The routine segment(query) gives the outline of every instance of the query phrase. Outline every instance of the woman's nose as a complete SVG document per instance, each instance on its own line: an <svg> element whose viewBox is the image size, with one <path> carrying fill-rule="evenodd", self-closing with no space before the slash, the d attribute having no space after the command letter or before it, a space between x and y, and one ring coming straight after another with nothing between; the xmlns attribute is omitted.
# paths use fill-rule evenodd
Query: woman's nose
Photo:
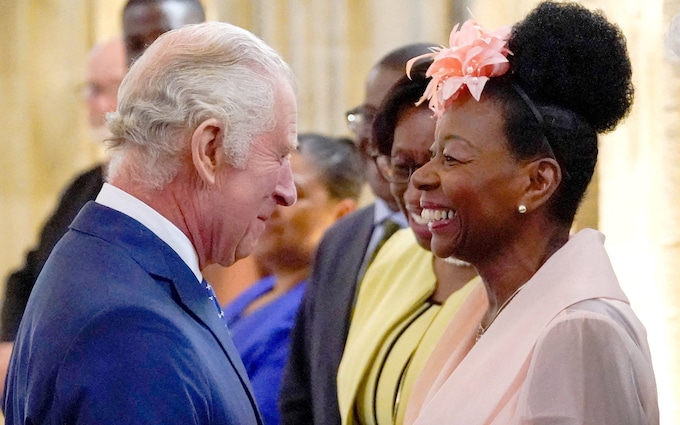
<svg viewBox="0 0 680 425"><path fill-rule="evenodd" d="M411 182L416 189L424 191L431 190L438 186L439 182L438 177L433 169L433 162L429 161L414 171L411 177Z"/></svg>

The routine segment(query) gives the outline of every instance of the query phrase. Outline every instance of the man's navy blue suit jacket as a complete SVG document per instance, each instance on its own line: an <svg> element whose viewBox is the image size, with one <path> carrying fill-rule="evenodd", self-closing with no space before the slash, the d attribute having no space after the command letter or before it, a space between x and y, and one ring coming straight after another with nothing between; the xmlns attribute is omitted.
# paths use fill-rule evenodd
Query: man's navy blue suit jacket
<svg viewBox="0 0 680 425"><path fill-rule="evenodd" d="M52 252L32 292L16 339L6 383L3 407L7 424L262 424L245 370L224 323L218 316L215 305L190 269L170 247L148 229L135 220L110 208L91 202L85 206Z"/></svg>

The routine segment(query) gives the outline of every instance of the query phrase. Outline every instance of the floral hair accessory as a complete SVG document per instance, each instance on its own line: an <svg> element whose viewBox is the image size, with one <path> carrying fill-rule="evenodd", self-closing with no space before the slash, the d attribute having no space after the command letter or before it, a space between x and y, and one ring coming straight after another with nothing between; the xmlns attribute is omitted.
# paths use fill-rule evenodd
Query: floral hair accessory
<svg viewBox="0 0 680 425"><path fill-rule="evenodd" d="M490 77L500 76L506 73L509 68L507 55L511 53L507 47L507 40L510 34L511 27L504 27L492 32L485 29L471 19L463 23L459 30L458 23L452 30L449 41L450 47L433 48L431 53L426 54L413 58L407 62L406 72L409 76L413 64L419 60L427 58L433 58L433 62L427 70L426 76L432 78L418 104L430 99L429 106L435 113L437 117L441 117L448 104L457 98L463 88L466 87L474 98L479 101L483 88Z"/></svg>

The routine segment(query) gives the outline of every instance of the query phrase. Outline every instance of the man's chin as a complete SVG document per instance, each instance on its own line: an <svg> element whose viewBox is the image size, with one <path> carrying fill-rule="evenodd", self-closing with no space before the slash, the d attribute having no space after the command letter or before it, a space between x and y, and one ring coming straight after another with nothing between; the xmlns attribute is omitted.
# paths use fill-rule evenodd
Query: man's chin
<svg viewBox="0 0 680 425"><path fill-rule="evenodd" d="M247 257L251 255L254 251L257 243L259 239L259 233L255 239L252 235L245 238L239 244L236 249L234 253L234 262Z"/></svg>

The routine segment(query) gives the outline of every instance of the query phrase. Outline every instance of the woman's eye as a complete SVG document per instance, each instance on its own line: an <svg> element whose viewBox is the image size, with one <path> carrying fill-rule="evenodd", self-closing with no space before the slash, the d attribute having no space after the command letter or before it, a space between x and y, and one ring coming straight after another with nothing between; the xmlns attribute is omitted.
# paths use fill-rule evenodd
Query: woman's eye
<svg viewBox="0 0 680 425"><path fill-rule="evenodd" d="M457 159L449 155L444 154L443 157L446 163L455 163L459 162Z"/></svg>

